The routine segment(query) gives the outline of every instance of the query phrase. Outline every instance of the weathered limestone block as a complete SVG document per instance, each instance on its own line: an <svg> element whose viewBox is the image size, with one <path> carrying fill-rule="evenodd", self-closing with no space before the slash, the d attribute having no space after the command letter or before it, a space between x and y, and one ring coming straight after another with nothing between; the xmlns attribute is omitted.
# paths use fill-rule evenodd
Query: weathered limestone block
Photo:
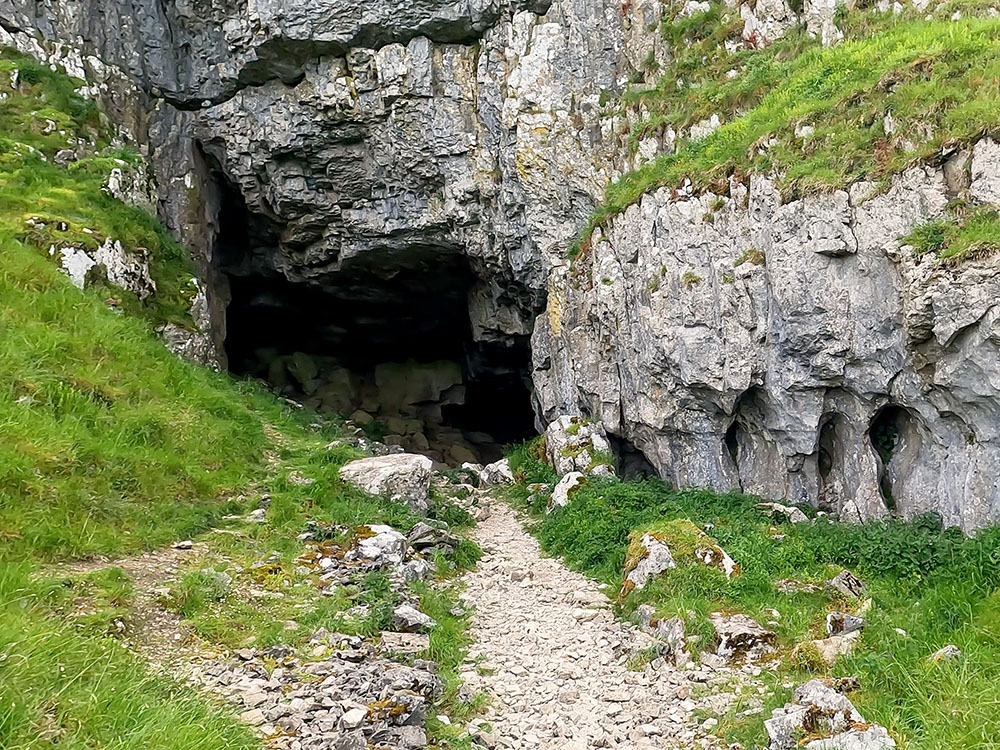
<svg viewBox="0 0 1000 750"><path fill-rule="evenodd" d="M564 415L549 424L545 432L545 442L546 458L560 477L572 471L587 473L604 473L598 468L609 466L611 447L602 426L579 417Z"/></svg>
<svg viewBox="0 0 1000 750"><path fill-rule="evenodd" d="M559 508L566 507L571 502L572 496L575 490L586 482L586 476L580 472L569 472L563 476L561 480L555 486L549 498L546 510L549 513Z"/></svg>
<svg viewBox="0 0 1000 750"><path fill-rule="evenodd" d="M727 616L717 613L710 618L718 640L717 655L729 661L756 661L774 652L776 643L776 633L764 628L748 616L741 614Z"/></svg>
<svg viewBox="0 0 1000 750"><path fill-rule="evenodd" d="M387 496L394 501L405 504L416 512L426 512L429 501L429 489L433 462L425 456L413 454L402 453L361 459L350 462L341 467L339 474L341 480L371 494Z"/></svg>

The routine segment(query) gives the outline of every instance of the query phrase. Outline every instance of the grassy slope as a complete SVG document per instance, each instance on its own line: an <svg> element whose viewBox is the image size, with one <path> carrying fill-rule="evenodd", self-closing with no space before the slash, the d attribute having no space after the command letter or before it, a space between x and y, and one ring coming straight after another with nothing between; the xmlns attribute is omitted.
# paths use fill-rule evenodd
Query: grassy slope
<svg viewBox="0 0 1000 750"><path fill-rule="evenodd" d="M101 113L75 92L79 82L8 50L0 53L0 175L0 492L0 748L18 750L54 744L64 748L154 748L158 750L239 750L260 746L252 732L181 685L152 675L112 637L116 621L127 622L131 584L120 570L109 569L81 578L47 580L39 574L39 563L99 555L118 556L154 548L220 524L222 515L252 509L265 491L271 496L267 524L238 524L227 534L210 536L211 557L241 585L283 591L283 597L253 603L231 592L217 592L196 566L186 572L173 591L174 605L207 641L227 645L303 643L316 627L346 625L342 611L363 600L372 603L372 617L352 627L366 634L385 626L392 598L384 581L371 580L339 597L322 597L294 562L305 548L296 538L308 519L334 525L379 521L404 526L412 520L405 508L349 490L337 478L338 467L356 455L350 448L326 449L338 430L291 409L257 388L179 361L152 335L152 327L166 319L185 326L191 286L185 254L152 217L101 192L107 172L138 157L117 147ZM119 240L131 251L146 249L159 293L145 303L101 284L82 293L57 269L47 250L52 244L96 247L106 236ZM449 614L455 603L446 592L418 591L440 623L431 636L431 657L441 660L451 702L457 690L457 668L464 657L464 618ZM66 168L53 164L53 154L84 138L90 155ZM250 571L251 563L274 556L275 565L262 572ZM477 550L463 546L460 564L473 562ZM108 295L120 300L117 313L103 302ZM295 480L292 472L315 480L310 486ZM42 218L44 229L25 224L32 217ZM299 626L290 632L284 624L294 616ZM8 85L15 70L18 86Z"/></svg>
<svg viewBox="0 0 1000 750"><path fill-rule="evenodd" d="M837 47L823 49L797 30L765 50L724 51L722 42L739 36L739 21L719 5L693 18L666 20L662 31L674 47L675 58L655 88L629 92L624 103L649 111L632 129L632 143L669 126L679 130L713 114L721 114L724 124L705 139L682 144L678 152L665 154L625 175L608 187L604 204L593 214L582 239L651 189L678 187L688 178L698 190L728 191L728 178L749 173L777 174L785 194L792 195L844 185L859 179L882 180L911 164L940 155L942 148L969 143L995 127L1000 117L1000 20L973 18L952 21L947 16L960 5L953 3L936 11L931 20L864 10L848 14L843 24L849 38ZM795 135L800 125L814 128L810 136ZM886 115L895 124L886 130ZM967 3L966 13L979 10Z"/></svg>
<svg viewBox="0 0 1000 750"><path fill-rule="evenodd" d="M985 530L972 540L955 530L939 530L929 522L841 526L822 520L808 525L774 524L756 508L756 498L738 495L720 496L702 491L672 491L659 481L627 482L597 479L576 492L569 507L547 516L535 507L535 530L545 550L619 591L629 532L667 519L689 519L702 527L712 523L711 534L742 567L743 575L728 582L721 572L702 566L681 567L623 600L622 611L627 616L643 601L653 604L661 616L683 616L689 633L701 634L711 644L710 611L725 610L744 612L764 623L773 618L767 610L773 608L782 613L775 628L785 657L785 671L773 679L775 690L768 706L781 705L790 692L779 684L785 679L806 680L809 670L824 671L809 663L792 664L788 656L797 641L825 636L824 623L827 611L850 611L851 603L831 600L823 593L781 594L773 582L787 578L820 584L846 566L867 582L874 605L857 653L835 665L832 674L860 676L863 690L853 698L866 718L886 725L905 749L1000 748L1000 619L997 614L1000 579L1000 529ZM528 497L527 482L553 482L554 476L525 446L513 455L512 465L524 481L514 492L519 502ZM760 716L722 721L720 731L750 747L766 742ZM927 656L950 642L963 649L966 658L953 663L927 664ZM908 631L904 638L894 628Z"/></svg>

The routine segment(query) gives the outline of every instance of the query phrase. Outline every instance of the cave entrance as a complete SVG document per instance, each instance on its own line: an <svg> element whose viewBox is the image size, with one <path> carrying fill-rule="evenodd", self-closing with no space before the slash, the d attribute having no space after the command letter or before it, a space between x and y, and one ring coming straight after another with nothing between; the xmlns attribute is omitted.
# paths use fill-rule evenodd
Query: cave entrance
<svg viewBox="0 0 1000 750"><path fill-rule="evenodd" d="M292 281L277 266L289 258L287 231L248 211L238 190L220 180L219 230L213 261L229 282L224 344L229 368L235 374L263 379L278 391L309 407L350 417L372 437L425 454L447 465L499 459L504 445L536 435L530 388L530 353L528 336L512 336L500 341L474 341L469 310L470 293L477 280L460 248L435 245L369 249L340 261L332 271L296 267L294 273L306 278Z"/></svg>
<svg viewBox="0 0 1000 750"><path fill-rule="evenodd" d="M879 489L887 507L891 510L897 510L897 502L894 492L894 486L905 473L908 457L916 448L916 435L912 417L907 410L895 403L880 408L871 421L868 432L869 440L878 458L879 472Z"/></svg>
<svg viewBox="0 0 1000 750"><path fill-rule="evenodd" d="M838 510L846 501L844 483L844 446L847 427L844 417L835 411L824 415L820 421L817 456L817 470L819 483L818 492L818 506L825 510Z"/></svg>
<svg viewBox="0 0 1000 750"><path fill-rule="evenodd" d="M617 473L622 479L627 480L654 478L659 476L655 467L635 444L626 439L608 432L608 439L616 461Z"/></svg>

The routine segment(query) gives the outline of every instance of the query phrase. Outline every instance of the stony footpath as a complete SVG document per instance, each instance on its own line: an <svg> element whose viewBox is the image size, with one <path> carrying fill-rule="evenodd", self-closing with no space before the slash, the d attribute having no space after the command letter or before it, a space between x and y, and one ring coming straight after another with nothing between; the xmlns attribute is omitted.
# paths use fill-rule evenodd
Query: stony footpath
<svg viewBox="0 0 1000 750"><path fill-rule="evenodd" d="M701 707L717 713L736 698L721 684L740 680L740 673L690 663L680 669L659 659L634 670L637 654L652 644L648 636L631 624L616 621L607 598L593 581L569 570L557 560L542 557L538 543L522 527L513 510L499 502L492 503L489 516L478 524L473 535L486 554L477 569L465 575L463 599L476 609L472 622L475 640L463 678L470 689L486 691L492 698L478 736L485 744L510 749L579 750L590 747L637 748L726 748L707 732L714 720L699 721L693 713Z"/></svg>

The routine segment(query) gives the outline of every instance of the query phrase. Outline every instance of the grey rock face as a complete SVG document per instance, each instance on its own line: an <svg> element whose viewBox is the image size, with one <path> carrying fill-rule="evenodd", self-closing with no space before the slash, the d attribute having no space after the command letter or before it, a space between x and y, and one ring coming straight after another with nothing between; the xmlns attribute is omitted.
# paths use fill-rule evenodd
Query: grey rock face
<svg viewBox="0 0 1000 750"><path fill-rule="evenodd" d="M154 156L160 214L197 256L208 292L215 346L221 353L228 333L225 309L236 293L230 279L261 278L335 296L349 311L356 301L399 297L385 268L454 282L457 301L467 310L472 338L483 346L526 348L534 314L543 304L547 273L600 198L622 137L615 122L600 120L601 92L615 92L636 64L623 54L626 20L617 0L472 0L460 3L426 0L385 3L351 0L291 1L207 0L150 8L129 0L90 0L70 6L48 0L0 0L2 27L40 50L65 41L140 88L123 97L136 142ZM335 321L315 327L331 335L325 350L336 350ZM646 25L630 27L630 38L657 37Z"/></svg>
<svg viewBox="0 0 1000 750"><path fill-rule="evenodd" d="M1000 518L1000 489L995 468L1000 464L1000 388L994 375L1000 354L997 258L991 257L948 266L900 247L900 238L924 221L941 215L953 192L943 168L909 169L884 193L869 197L872 185L783 203L772 182L762 177L731 186L730 197L650 194L612 220L606 234L596 235L586 258L551 274L547 313L538 318L533 336L534 380L544 422L569 413L601 421L610 434L634 444L663 477L680 486L704 486L828 508L851 521L934 512L947 524L971 530ZM987 195L1000 169L998 149L985 140L972 151L972 195Z"/></svg>

